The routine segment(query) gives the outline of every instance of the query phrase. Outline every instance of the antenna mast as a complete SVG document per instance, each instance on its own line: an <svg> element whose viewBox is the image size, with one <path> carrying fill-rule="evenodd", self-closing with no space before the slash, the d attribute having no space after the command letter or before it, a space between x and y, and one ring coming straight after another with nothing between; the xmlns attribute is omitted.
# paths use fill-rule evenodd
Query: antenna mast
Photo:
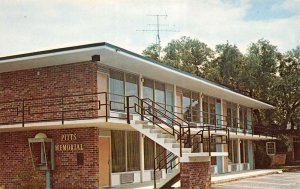
<svg viewBox="0 0 300 189"><path fill-rule="evenodd" d="M156 32L156 44L158 49L157 49L159 57L160 59L161 43L160 32L164 31L165 32L176 32L176 30L171 30L163 29L162 31L161 27L164 26L170 26L167 24L160 24L160 18L163 17L165 18L169 15L165 14L151 14L146 16L156 17L156 24L148 24L148 26L154 26L157 28L155 29L151 29L137 30L135 31L150 32Z"/></svg>

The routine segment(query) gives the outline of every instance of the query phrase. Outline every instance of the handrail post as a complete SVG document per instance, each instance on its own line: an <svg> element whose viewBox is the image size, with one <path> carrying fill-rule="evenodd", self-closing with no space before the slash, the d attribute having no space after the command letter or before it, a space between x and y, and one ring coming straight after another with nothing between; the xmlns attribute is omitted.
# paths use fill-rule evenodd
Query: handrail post
<svg viewBox="0 0 300 189"><path fill-rule="evenodd" d="M142 98L141 101L141 120L144 121L144 106L143 103L144 105Z"/></svg>
<svg viewBox="0 0 300 189"><path fill-rule="evenodd" d="M156 165L155 157L153 161L154 161L154 170L153 175L154 173L154 180L153 178L154 182L154 189L156 189L156 167L155 163Z"/></svg>
<svg viewBox="0 0 300 189"><path fill-rule="evenodd" d="M127 107L126 105L127 113L127 124L130 124L130 116L129 109L130 111L129 104L129 96L126 96L126 103Z"/></svg>
<svg viewBox="0 0 300 189"><path fill-rule="evenodd" d="M25 125L25 101L23 98L22 103L22 127L26 126Z"/></svg>
<svg viewBox="0 0 300 189"><path fill-rule="evenodd" d="M210 130L210 126L208 126L208 140L209 138L208 142L209 156L211 156L211 143Z"/></svg>
<svg viewBox="0 0 300 189"><path fill-rule="evenodd" d="M106 91L105 93L105 104L106 110L105 115L106 113L105 118L106 116L106 122L108 122L108 110L109 112L108 107L109 109L108 103L109 105L108 100L108 95Z"/></svg>
<svg viewBox="0 0 300 189"><path fill-rule="evenodd" d="M181 125L179 129L180 130L179 135L180 149L180 157L182 157L182 138L181 140L182 136Z"/></svg>

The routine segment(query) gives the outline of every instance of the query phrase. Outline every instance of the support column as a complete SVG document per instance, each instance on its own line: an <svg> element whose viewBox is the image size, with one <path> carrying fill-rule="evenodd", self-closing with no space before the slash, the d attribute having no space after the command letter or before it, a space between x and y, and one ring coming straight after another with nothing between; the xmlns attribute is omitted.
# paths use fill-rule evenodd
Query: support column
<svg viewBox="0 0 300 189"><path fill-rule="evenodd" d="M237 149L237 153L238 161L237 160L238 164L238 171L240 171L241 161L241 155L240 150L241 152L240 145L241 141L239 137L237 140L238 145Z"/></svg>
<svg viewBox="0 0 300 189"><path fill-rule="evenodd" d="M181 188L193 188L210 189L211 187L211 165L210 161L206 161L202 162L181 162L180 167L180 176Z"/></svg>
<svg viewBox="0 0 300 189"><path fill-rule="evenodd" d="M144 135L140 133L140 181L141 183L144 182L144 177L143 179L144 171L144 137L145 137Z"/></svg>

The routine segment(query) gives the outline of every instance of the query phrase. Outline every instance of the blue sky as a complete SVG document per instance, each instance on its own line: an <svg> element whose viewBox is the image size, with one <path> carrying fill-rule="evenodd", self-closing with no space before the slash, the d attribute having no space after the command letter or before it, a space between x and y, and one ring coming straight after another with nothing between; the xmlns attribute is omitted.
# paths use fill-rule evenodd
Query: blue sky
<svg viewBox="0 0 300 189"><path fill-rule="evenodd" d="M246 10L245 20L269 20L280 19L284 19L295 16L296 12L294 10L285 8L286 7L279 6L285 2L284 0L252 0L250 3L250 8Z"/></svg>
<svg viewBox="0 0 300 189"><path fill-rule="evenodd" d="M169 29L174 29L179 32L161 32L161 38L163 47L172 39L176 39L182 36L190 36L208 44L212 49L218 44L229 42L235 44L245 53L249 44L262 38L270 40L272 44L277 45L280 51L284 52L300 45L300 0L53 0L49 1L29 0L25 1L17 0L0 0L0 50L0 56L36 51L83 44L101 42L105 41L132 51L139 53L149 45L155 42L155 32L138 32L139 29L154 29L147 25L157 21L152 17L146 15L151 14L168 14L168 18L162 18L161 23L170 25Z"/></svg>

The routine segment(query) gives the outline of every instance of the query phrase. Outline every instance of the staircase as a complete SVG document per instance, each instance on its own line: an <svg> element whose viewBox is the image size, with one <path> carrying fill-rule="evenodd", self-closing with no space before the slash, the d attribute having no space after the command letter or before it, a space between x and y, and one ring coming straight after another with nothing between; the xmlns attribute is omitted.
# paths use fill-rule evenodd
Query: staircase
<svg viewBox="0 0 300 189"><path fill-rule="evenodd" d="M157 143L162 146L167 150L179 157L181 156L180 153L180 144L177 140L175 136L170 134L164 130L156 126L152 125L150 125L148 121L135 121L135 124L131 124L131 128L132 126L133 128ZM191 153L191 148L186 148L182 147L181 151L183 152L181 153Z"/></svg>
<svg viewBox="0 0 300 189"><path fill-rule="evenodd" d="M126 96L127 112L127 122L133 128L141 133L170 152L167 156L166 151L159 154L154 158L154 188L159 188L169 186L177 182L180 178L180 161L189 161L189 158L204 156L208 157L211 153L209 148L209 153L197 152L192 152L192 139L198 136L201 138L200 143L203 143L204 139L203 135L204 131L208 131L208 138L205 139L208 141L208 147L211 143L210 132L210 127L205 130L206 127L195 128L199 130L191 134L191 128L190 123L175 115L174 113L167 110L161 105L149 99L140 99L135 96ZM169 173L165 179L160 179L157 172L163 169L170 169L174 171L170 174ZM134 112L140 115L140 120L134 121L131 122L129 112ZM133 106L129 106L131 102L135 102ZM195 142L199 146L199 142ZM156 183L158 179L160 182Z"/></svg>

